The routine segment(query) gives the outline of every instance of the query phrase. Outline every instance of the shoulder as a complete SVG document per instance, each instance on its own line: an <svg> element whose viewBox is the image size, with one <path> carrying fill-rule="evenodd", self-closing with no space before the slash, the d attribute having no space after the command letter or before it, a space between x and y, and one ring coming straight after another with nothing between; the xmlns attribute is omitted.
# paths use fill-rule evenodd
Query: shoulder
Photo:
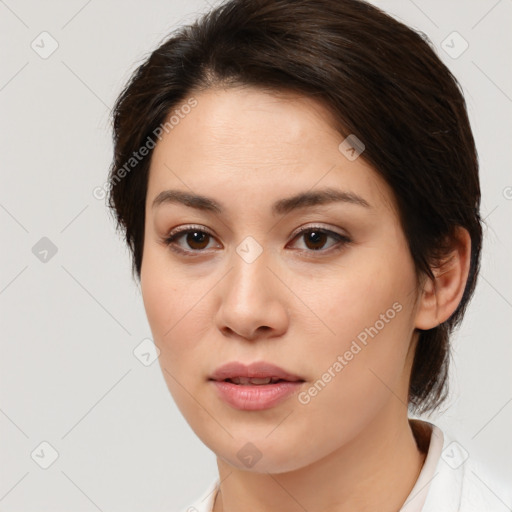
<svg viewBox="0 0 512 512"><path fill-rule="evenodd" d="M434 426L434 430L442 439L442 450L436 466L434 475L431 480L427 498L422 512L505 512L512 510L512 486L499 477L494 471L479 460L471 456L461 443L457 442L451 435Z"/></svg>
<svg viewBox="0 0 512 512"><path fill-rule="evenodd" d="M211 512L213 505L216 492L219 483L218 479L216 479L210 483L200 496L192 503L188 506L178 512Z"/></svg>
<svg viewBox="0 0 512 512"><path fill-rule="evenodd" d="M479 461L471 457L464 463L464 477L462 483L462 487L460 508L460 512L477 512L485 510L487 512L504 512L512 510L512 484L507 484L493 471Z"/></svg>

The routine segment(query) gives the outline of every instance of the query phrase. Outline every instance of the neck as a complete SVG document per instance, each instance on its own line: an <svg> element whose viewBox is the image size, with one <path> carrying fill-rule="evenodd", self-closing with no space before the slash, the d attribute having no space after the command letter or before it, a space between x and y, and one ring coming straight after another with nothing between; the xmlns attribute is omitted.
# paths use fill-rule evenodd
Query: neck
<svg viewBox="0 0 512 512"><path fill-rule="evenodd" d="M235 468L221 459L217 459L221 484L220 491L215 499L214 512L234 512L240 510L250 510L254 512L302 512L307 509L325 512L368 512L376 510L394 512L402 507L417 480L426 456L424 451L429 433L422 430L421 424L413 420L410 424L406 411L397 419L396 410L370 424L354 439L323 458L307 466L291 472L273 474L252 472Z"/></svg>

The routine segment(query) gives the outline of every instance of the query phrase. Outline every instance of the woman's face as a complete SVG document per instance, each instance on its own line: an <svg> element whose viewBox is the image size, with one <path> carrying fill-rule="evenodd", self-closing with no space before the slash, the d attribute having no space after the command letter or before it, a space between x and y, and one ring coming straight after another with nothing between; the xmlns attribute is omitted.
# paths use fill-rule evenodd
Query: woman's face
<svg viewBox="0 0 512 512"><path fill-rule="evenodd" d="M166 383L184 417L201 440L221 458L238 468L278 473L301 468L349 445L358 436L391 428L406 417L408 384L413 352L409 350L415 326L417 288L414 267L394 205L391 189L357 153L363 147L352 144L352 150L332 125L328 111L313 100L299 96L274 96L253 88L223 90L209 90L195 95L197 106L183 109L173 128L159 141L152 156L147 195L141 285L145 308ZM300 380L292 384L221 384L211 379L217 369L228 362L274 364ZM207 197L219 207L207 202L156 201L157 195L170 190ZM289 199L304 194L322 194L328 189L339 194L323 201ZM191 230L177 235L168 246L164 240L178 228Z"/></svg>

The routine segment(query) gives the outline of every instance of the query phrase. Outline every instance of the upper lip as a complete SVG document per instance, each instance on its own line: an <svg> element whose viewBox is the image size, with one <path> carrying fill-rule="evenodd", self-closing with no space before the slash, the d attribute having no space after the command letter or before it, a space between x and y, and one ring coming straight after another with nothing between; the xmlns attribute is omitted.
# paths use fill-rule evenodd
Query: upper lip
<svg viewBox="0 0 512 512"><path fill-rule="evenodd" d="M216 369L209 378L212 380L221 381L238 377L253 378L265 378L270 377L290 381L303 381L304 379L285 370L271 363L263 361L261 362L254 362L247 365L237 361L224 364Z"/></svg>

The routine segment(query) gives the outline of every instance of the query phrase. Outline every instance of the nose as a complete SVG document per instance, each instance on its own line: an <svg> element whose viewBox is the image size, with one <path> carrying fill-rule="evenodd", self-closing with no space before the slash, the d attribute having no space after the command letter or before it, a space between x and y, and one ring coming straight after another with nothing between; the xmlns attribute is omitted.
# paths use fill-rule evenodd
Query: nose
<svg viewBox="0 0 512 512"><path fill-rule="evenodd" d="M281 336L288 329L289 317L286 302L289 298L289 291L279 277L279 271L271 267L271 261L267 254L264 250L252 263L243 259L238 253L234 252L229 272L216 289L219 306L216 316L217 327L226 337L239 338L251 340Z"/></svg>

